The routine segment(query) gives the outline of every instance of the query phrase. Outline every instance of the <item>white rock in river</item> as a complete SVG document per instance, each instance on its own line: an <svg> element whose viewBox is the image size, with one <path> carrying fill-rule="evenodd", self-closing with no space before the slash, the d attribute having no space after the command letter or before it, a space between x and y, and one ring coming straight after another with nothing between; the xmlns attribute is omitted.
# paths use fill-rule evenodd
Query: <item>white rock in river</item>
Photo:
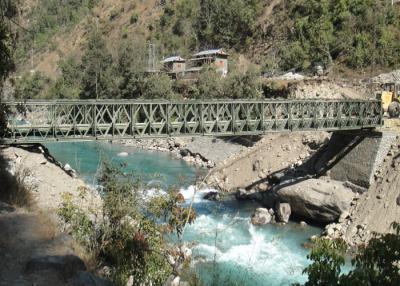
<svg viewBox="0 0 400 286"><path fill-rule="evenodd" d="M127 157L129 154L126 152L122 152L117 155L120 157Z"/></svg>
<svg viewBox="0 0 400 286"><path fill-rule="evenodd" d="M65 164L64 166L64 170L68 172L74 171L69 164Z"/></svg>
<svg viewBox="0 0 400 286"><path fill-rule="evenodd" d="M279 222L288 223L291 213L291 209L290 204L286 203L278 203L276 207L277 219Z"/></svg>
<svg viewBox="0 0 400 286"><path fill-rule="evenodd" d="M253 225L263 225L268 224L271 222L272 218L271 214L270 214L268 209L264 208L258 208L251 218L251 221Z"/></svg>

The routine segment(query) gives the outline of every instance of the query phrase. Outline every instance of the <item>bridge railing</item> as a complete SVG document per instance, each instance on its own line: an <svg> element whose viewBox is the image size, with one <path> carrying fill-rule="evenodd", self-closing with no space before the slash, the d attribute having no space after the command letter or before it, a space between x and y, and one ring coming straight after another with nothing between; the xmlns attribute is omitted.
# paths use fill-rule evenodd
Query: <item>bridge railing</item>
<svg viewBox="0 0 400 286"><path fill-rule="evenodd" d="M373 128L381 126L383 122L382 107L381 101L377 100L266 100L259 101L247 100L223 101L160 101L110 100L96 101L75 100L73 101L43 101L9 102L4 103L11 111L8 123L9 132L3 136L3 142L30 142L54 140L80 140L181 136L218 135L255 135L270 132L279 132L303 130L324 130L328 131Z"/></svg>

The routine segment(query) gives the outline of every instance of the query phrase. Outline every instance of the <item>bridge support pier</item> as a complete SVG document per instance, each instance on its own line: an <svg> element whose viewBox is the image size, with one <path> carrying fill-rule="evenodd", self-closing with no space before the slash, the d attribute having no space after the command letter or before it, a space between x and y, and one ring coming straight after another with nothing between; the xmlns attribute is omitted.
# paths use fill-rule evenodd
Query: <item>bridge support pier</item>
<svg viewBox="0 0 400 286"><path fill-rule="evenodd" d="M395 141L397 136L396 133L388 132L371 131L363 132L358 131L354 132L334 132L326 148L323 152L315 168L320 172L327 169L331 178L335 180L349 182L368 189L373 182L376 172L382 163L389 151L391 146Z"/></svg>

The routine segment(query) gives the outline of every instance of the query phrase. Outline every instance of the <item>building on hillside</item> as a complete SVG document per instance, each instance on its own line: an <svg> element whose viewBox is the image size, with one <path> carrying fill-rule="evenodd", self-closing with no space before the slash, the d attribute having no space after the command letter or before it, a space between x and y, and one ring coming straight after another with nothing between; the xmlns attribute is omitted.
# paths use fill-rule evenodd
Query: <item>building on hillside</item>
<svg viewBox="0 0 400 286"><path fill-rule="evenodd" d="M162 71L177 77L178 74L182 74L185 72L186 68L186 60L179 56L174 56L172 57L168 57L161 61L162 67Z"/></svg>
<svg viewBox="0 0 400 286"><path fill-rule="evenodd" d="M222 74L222 76L226 76L228 72L228 59L229 55L221 49L215 49L211 50L207 50L197 53L190 59L189 58L188 64L189 68L186 69L186 72L193 73L198 72L206 65L210 65L215 67L217 72Z"/></svg>

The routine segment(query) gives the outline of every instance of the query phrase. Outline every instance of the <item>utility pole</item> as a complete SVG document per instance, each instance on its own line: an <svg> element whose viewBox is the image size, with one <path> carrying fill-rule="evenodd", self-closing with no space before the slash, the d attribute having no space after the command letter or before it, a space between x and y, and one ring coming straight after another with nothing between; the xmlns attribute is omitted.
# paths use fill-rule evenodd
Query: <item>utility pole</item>
<svg viewBox="0 0 400 286"><path fill-rule="evenodd" d="M154 44L149 43L148 60L148 72L155 72L156 70L156 45Z"/></svg>

